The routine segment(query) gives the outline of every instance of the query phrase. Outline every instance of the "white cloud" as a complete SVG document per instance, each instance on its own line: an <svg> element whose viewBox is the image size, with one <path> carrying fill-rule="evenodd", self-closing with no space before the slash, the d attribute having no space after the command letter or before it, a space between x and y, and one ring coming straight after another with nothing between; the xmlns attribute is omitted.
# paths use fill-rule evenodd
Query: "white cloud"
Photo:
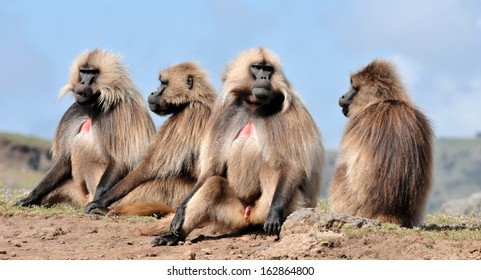
<svg viewBox="0 0 481 280"><path fill-rule="evenodd" d="M435 87L436 91L434 93L437 97L432 105L430 109L432 118L434 122L438 136L449 137L470 137L481 131L481 127L480 123L481 117L481 112L480 108L481 102L481 78L473 79L465 83L460 82L448 77L441 77L436 83Z"/></svg>

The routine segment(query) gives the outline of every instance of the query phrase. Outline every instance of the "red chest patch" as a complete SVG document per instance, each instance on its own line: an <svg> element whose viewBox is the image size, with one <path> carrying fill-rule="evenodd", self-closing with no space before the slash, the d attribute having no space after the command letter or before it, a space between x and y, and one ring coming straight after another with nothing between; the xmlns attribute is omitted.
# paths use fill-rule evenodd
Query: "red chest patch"
<svg viewBox="0 0 481 280"><path fill-rule="evenodd" d="M237 134L236 138L245 137L247 138L252 137L256 138L256 131L254 126L252 122L250 120Z"/></svg>
<svg viewBox="0 0 481 280"><path fill-rule="evenodd" d="M245 220L249 219L253 206L249 205L248 205L245 210L244 217Z"/></svg>
<svg viewBox="0 0 481 280"><path fill-rule="evenodd" d="M86 121L82 123L80 130L80 132L83 132L88 133L91 129L92 122L90 116Z"/></svg>

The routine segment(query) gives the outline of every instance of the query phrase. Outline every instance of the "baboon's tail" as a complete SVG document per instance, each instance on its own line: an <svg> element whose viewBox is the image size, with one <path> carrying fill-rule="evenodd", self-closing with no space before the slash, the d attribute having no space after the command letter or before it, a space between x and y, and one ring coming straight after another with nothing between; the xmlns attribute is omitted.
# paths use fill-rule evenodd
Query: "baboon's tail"
<svg viewBox="0 0 481 280"><path fill-rule="evenodd" d="M167 234L170 233L170 225L172 221L175 214L174 213L170 213L163 218L157 222L153 226L147 227L137 228L137 230L138 234L143 235L150 236Z"/></svg>
<svg viewBox="0 0 481 280"><path fill-rule="evenodd" d="M149 216L162 217L170 213L175 213L175 209L171 208L171 207L161 203L152 201L138 201L131 203L125 204L121 204L112 208L107 214L107 216Z"/></svg>

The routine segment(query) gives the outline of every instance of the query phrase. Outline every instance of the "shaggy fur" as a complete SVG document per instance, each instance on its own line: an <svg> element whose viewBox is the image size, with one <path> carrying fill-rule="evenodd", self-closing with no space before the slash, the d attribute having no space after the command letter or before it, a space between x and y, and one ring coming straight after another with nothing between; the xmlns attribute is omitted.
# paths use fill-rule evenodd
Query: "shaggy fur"
<svg viewBox="0 0 481 280"><path fill-rule="evenodd" d="M400 81L392 64L381 60L376 60L351 76L352 89L358 90L349 106L349 119L342 138L336 170L330 186L329 203L333 212L365 217L398 224L409 228L420 223L431 184L432 162L432 142L433 134L429 121L414 105Z"/></svg>
<svg viewBox="0 0 481 280"><path fill-rule="evenodd" d="M79 81L79 68L88 66L99 70L99 76L91 86L93 92L100 95L95 104L91 105L81 105L74 103L63 116L57 128L52 149L53 159L53 166L44 178L30 194L27 198L17 203L25 206L38 204L47 205L62 202L69 202L81 208L96 195L107 190L123 177L135 166L146 149L155 129L144 101L118 56L100 49L82 53L74 62L71 69L70 79L66 86L61 90L60 97L69 92L73 92ZM87 121L91 123L91 127L87 132L83 131L83 126Z"/></svg>
<svg viewBox="0 0 481 280"><path fill-rule="evenodd" d="M190 62L172 65L159 74L159 80L167 85L156 103L163 108L159 115L170 114L167 112L174 112L161 126L139 164L132 172L98 200L89 205L88 210L105 208L122 198L121 203L112 209L109 215L149 215L157 212L153 207L149 206L151 202L159 202L160 211L167 206L175 209L193 187L198 177L198 165L200 150L200 143L216 97L215 91L206 73L197 64ZM145 208L152 209L152 213L145 210L141 201L146 201ZM129 204L136 202L135 206L129 206ZM192 89L188 82L192 82Z"/></svg>
<svg viewBox="0 0 481 280"><path fill-rule="evenodd" d="M194 190L179 207L173 222L171 228L180 229L179 233L171 232L181 239L186 237L192 230L205 224L215 224L222 232L238 232L251 225L264 225L267 232L278 233L285 217L297 209L304 207L315 207L319 195L324 158L324 151L319 131L312 118L284 75L279 59L272 51L262 48L255 48L242 53L228 65L222 76L223 89L207 127L207 132L202 143L201 158L201 174ZM243 102L252 97L254 80L250 67L256 63L267 63L272 66L273 72L270 81L272 85L271 102L254 108L248 106ZM166 233L171 218L159 222L156 231L150 227L147 233ZM160 237L153 242L154 245L165 245ZM176 241L166 243L172 246Z"/></svg>

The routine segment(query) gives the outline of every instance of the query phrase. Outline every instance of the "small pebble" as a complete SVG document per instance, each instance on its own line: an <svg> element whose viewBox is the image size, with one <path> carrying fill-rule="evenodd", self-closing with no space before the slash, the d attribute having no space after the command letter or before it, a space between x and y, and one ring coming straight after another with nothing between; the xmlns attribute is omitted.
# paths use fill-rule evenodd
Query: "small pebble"
<svg viewBox="0 0 481 280"><path fill-rule="evenodd" d="M196 255L195 252L188 250L190 251L187 251L182 254L183 260L195 260Z"/></svg>
<svg viewBox="0 0 481 280"><path fill-rule="evenodd" d="M213 253L211 249L205 248L200 250L202 251L201 252L205 254L206 255L211 255Z"/></svg>

